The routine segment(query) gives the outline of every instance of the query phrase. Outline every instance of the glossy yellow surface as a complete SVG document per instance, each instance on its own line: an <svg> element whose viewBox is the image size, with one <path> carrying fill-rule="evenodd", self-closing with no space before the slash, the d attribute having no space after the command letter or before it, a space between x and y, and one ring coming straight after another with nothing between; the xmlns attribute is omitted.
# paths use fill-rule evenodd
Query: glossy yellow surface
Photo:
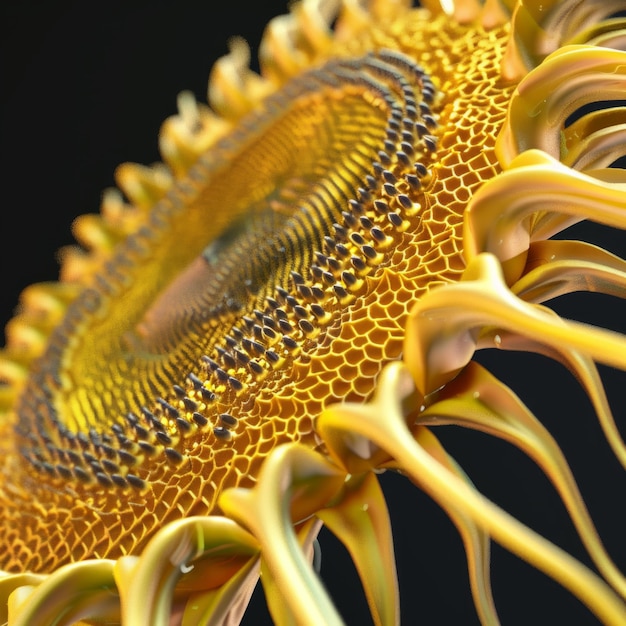
<svg viewBox="0 0 626 626"><path fill-rule="evenodd" d="M22 312L9 324L1 360L3 421L0 425L0 568L9 573L53 574L30 594L20 576L0 580L0 598L8 597L11 624L51 618L65 601L83 619L99 613L129 624L156 623L172 610L190 624L237 619L260 567L271 613L277 623L342 623L296 544L308 546L323 522L349 547L377 624L399 620L389 521L372 470L398 468L445 509L463 536L477 611L484 624L497 620L488 578L488 540L494 539L567 587L606 623L624 623L626 582L605 552L558 445L508 389L470 360L477 348L490 345L543 352L567 365L585 387L616 456L625 464L626 456L594 363L626 369L626 337L565 321L536 303L579 287L624 296L626 275L623 261L581 242L562 245L547 238L586 216L614 227L625 228L626 179L622 169L605 169L623 153L624 106L584 116L571 127L565 120L577 109L596 100L618 100L626 91L625 52L598 46L619 44L624 20L604 21L619 6L589 9L566 3L430 3L420 10L401 3L303 2L269 24L261 49L262 77L248 71L246 45L239 41L211 72L210 108L181 93L178 115L166 121L159 137L164 164L148 168L127 163L116 171L121 194L105 195L100 215L78 219L74 234L89 251L65 253L60 283L33 286L24 291ZM603 580L479 495L426 427L445 421L483 430L521 447L552 480ZM66 599L60 591L73 575L80 582ZM339 11L333 32L326 26ZM103 587L116 597L98 597Z"/></svg>

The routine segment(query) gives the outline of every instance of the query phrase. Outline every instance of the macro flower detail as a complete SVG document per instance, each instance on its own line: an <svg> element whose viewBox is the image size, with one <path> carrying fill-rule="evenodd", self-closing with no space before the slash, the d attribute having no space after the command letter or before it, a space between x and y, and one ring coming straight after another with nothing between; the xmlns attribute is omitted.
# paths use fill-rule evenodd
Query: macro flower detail
<svg viewBox="0 0 626 626"><path fill-rule="evenodd" d="M0 621L13 625L39 623L238 624L260 578L272 619L279 624L342 624L341 617L315 571L316 536L324 525L344 544L361 579L374 624L397 624L401 621L393 535L379 473L401 473L442 507L460 533L467 556L469 585L480 622L499 623L489 570L492 540L571 591L603 624L626 624L626 579L604 546L566 459L554 437L517 395L474 357L484 347L539 353L563 364L584 388L614 457L626 469L626 448L602 384L600 365L626 370L626 335L561 317L549 305L557 296L583 290L625 297L626 261L596 245L554 237L585 218L618 229L626 228L626 105L626 20L620 2L510 1L373 2L303 0L268 24L260 50L261 74L250 71L248 46L239 38L211 70L208 106L183 91L178 114L164 121L158 140L163 162L151 166L123 163L115 173L119 189L106 191L99 215L84 215L74 223L78 246L63 251L60 281L25 288L0 355ZM481 431L518 447L545 473L563 502L595 572L483 496L435 435L446 424Z"/></svg>

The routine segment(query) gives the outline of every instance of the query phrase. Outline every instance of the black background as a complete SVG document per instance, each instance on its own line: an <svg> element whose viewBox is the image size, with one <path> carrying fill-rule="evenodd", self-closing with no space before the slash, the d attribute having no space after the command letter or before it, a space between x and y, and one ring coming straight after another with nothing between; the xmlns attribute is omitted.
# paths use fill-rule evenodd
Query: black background
<svg viewBox="0 0 626 626"><path fill-rule="evenodd" d="M228 36L243 35L255 52L264 26L271 17L286 11L284 0L233 2L219 7L213 2L116 0L103 4L54 0L50 2L4 2L0 9L0 101L0 190L0 266L3 278L0 325L11 317L21 289L33 282L57 278L56 249L73 242L69 225L77 215L98 211L101 190L113 184L113 169L124 160L148 163L158 160L157 133L161 122L175 111L176 94L188 88L204 101L211 63L227 51ZM580 487L606 545L619 565L626 570L624 532L626 479L605 442L585 396L564 368L532 355L484 352L478 358L513 387L554 434L571 462ZM454 527L432 501L397 475L381 477L389 498L396 543L404 624L471 625L478 623L470 597L463 549ZM485 494L526 523L584 561L589 562L555 492L536 466L511 446L471 432L449 427L436 433ZM497 546L493 547L492 577L497 606L504 625L597 624L593 616L558 585ZM343 549L325 531L322 535L322 574L348 624L369 624L361 590ZM557 307L564 315L623 330L625 306L612 298L585 295L562 298ZM618 421L626 433L625 403L619 394L626 377L602 367ZM623 237L608 230L587 225L578 227L573 236L591 238L624 253ZM267 624L261 596L257 594L245 624Z"/></svg>

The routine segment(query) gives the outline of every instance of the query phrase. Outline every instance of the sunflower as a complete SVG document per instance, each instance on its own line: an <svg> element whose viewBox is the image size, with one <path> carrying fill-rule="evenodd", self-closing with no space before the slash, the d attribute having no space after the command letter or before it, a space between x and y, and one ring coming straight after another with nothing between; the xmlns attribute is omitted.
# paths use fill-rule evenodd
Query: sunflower
<svg viewBox="0 0 626 626"><path fill-rule="evenodd" d="M614 371L624 369L626 340L609 316L624 291L624 262L574 229L583 219L621 230L626 196L624 174L624 24L619 3L426 3L422 10L401 2L303 2L268 24L259 47L260 74L249 70L249 47L238 37L210 72L208 107L186 90L158 136L162 162L147 166L126 163L116 168L116 189L104 193L100 213L81 215L73 222L77 245L61 249L61 279L24 290L1 357L3 423L0 532L6 573L0 584L10 624L102 619L126 623L219 623L240 618L260 573L270 613L276 623L352 623L350 608L339 612L318 577L317 533L332 533L351 555L375 623L395 623L416 569L427 573L447 545L423 559L432 532L419 528L420 509L401 508L391 526L383 490L413 483L442 509L459 533L467 559L469 592L481 623L515 622L499 609L500 577L490 578L491 545L503 547L559 583L604 623L624 623L626 586L612 542L599 539L590 493L576 484L575 445L560 446L550 431L589 432L582 461L600 432L618 482L626 457L611 387ZM528 476L540 469L557 521L538 534L519 502ZM470 468L475 455L507 493L497 497ZM560 377L578 381L571 409L553 381ZM585 550L557 548L567 524ZM519 450L527 456L519 479L506 463ZM392 530L407 518L416 530L408 540ZM575 292L595 292L591 315ZM592 407L596 422L582 425L581 405ZM545 381L534 371L550 361Z"/></svg>

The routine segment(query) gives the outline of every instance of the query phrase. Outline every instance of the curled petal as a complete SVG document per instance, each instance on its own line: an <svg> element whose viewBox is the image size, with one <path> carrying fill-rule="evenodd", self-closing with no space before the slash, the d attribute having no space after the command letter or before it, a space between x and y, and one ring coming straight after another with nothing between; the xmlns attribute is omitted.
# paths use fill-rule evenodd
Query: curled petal
<svg viewBox="0 0 626 626"><path fill-rule="evenodd" d="M437 392L433 402L419 415L418 424L452 424L470 427L511 442L531 457L545 472L559 493L582 540L599 570L607 580L622 596L626 598L626 579L609 557L600 539L565 458L555 440L543 426L509 389L478 364L471 362L456 379Z"/></svg>
<svg viewBox="0 0 626 626"><path fill-rule="evenodd" d="M574 37L570 39L567 43L572 44L584 44L612 48L620 50L626 50L626 18L615 18L594 24L580 32Z"/></svg>
<svg viewBox="0 0 626 626"><path fill-rule="evenodd" d="M540 307L525 302L513 295L505 283L500 265L495 257L489 254L480 254L470 261L461 281L432 291L415 305L408 319L405 340L405 360L421 393L432 392L450 380L469 362L476 348L478 335L483 328L491 326L525 336L558 349L562 344L578 350L597 361L626 370L626 337L618 333L575 322L565 321Z"/></svg>
<svg viewBox="0 0 626 626"><path fill-rule="evenodd" d="M240 624L242 617L246 610L251 595L258 581L259 574L258 559L252 557L229 579L219 588L190 595L184 609L182 620L182 626L235 626Z"/></svg>
<svg viewBox="0 0 626 626"><path fill-rule="evenodd" d="M291 611L298 619L298 623L314 626L319 624L340 625L342 621L330 599L304 555L293 528L293 521L303 520L324 506L336 496L343 485L345 474L317 453L298 444L286 444L277 448L263 464L257 483L253 489L236 488L225 491L219 499L219 505L228 516L250 530L260 543L263 558Z"/></svg>
<svg viewBox="0 0 626 626"><path fill-rule="evenodd" d="M30 591L20 593L19 587L9 599L9 623L13 626L69 626L80 620L92 618L107 619L118 622L120 618L120 601L115 584L113 573L114 561L105 559L93 559L64 566L58 569Z"/></svg>
<svg viewBox="0 0 626 626"><path fill-rule="evenodd" d="M45 580L46 575L28 573L22 574L7 574L0 571L0 623L4 624L8 622L8 599L14 592L13 601L14 604L19 604L20 596L23 595L27 596L31 592L33 587ZM19 591L20 588L26 589L26 593Z"/></svg>
<svg viewBox="0 0 626 626"><path fill-rule="evenodd" d="M469 578L472 595L477 612L482 624L498 625L499 621L493 597L490 576L490 538L487 532L475 523L472 517L453 506L448 506L443 507L460 534L463 542L467 558ZM434 435L429 438L426 448L429 454L452 473L472 487L471 481L451 456L447 453Z"/></svg>
<svg viewBox="0 0 626 626"><path fill-rule="evenodd" d="M275 626L296 626L300 623L297 611L294 611L293 602L285 595L280 583L280 579L276 579L273 570L269 567L266 558L261 558L260 576L268 608ZM298 525L295 535L299 546L309 562L313 561L313 542L316 538L321 527L321 523L318 519L311 517L303 523Z"/></svg>
<svg viewBox="0 0 626 626"><path fill-rule="evenodd" d="M537 150L528 150L511 163L511 168L487 183L475 194L467 208L464 218L464 254L467 262L482 252L489 252L500 258L509 283L515 281L522 272L531 239L545 238L562 228L564 222L574 223L586 218L618 228L626 228L626 213L623 209L626 198L626 182L605 182L578 172L561 164L555 159ZM552 214L556 214L556 220L552 220Z"/></svg>
<svg viewBox="0 0 626 626"><path fill-rule="evenodd" d="M401 403L403 395L398 395L393 411L381 415L366 405L340 405L324 412L320 418L319 428L328 431L350 431L357 420L361 434L392 456L407 475L446 510L452 509L470 518L506 548L553 578L573 593L607 624L620 625L626 620L626 608L622 600L608 585L582 564L556 546L528 528L487 499L467 483L444 466L429 453L435 438L426 427L417 428L412 434L407 426ZM403 364L395 362L388 365L381 376L381 384L405 389L408 373Z"/></svg>
<svg viewBox="0 0 626 626"><path fill-rule="evenodd" d="M626 299L626 261L596 246L581 241L547 240L534 242L530 246L526 267L522 276L511 288L511 292L528 302L540 302L576 291L598 292ZM585 390L593 405L606 438L619 461L626 469L626 446L615 423L600 377L591 358L566 345L548 347L535 342L530 338L503 332L499 329L485 335L480 339L483 345L494 345L496 335L499 348L533 351L546 355L563 363L576 377Z"/></svg>
<svg viewBox="0 0 626 626"><path fill-rule="evenodd" d="M212 112L207 105L196 102L195 96L190 91L184 91L179 94L177 101L179 114L171 116L164 121L159 132L159 148L164 161L177 178L182 177L196 161L201 154L229 129L229 123Z"/></svg>
<svg viewBox="0 0 626 626"><path fill-rule="evenodd" d="M565 345L557 346L549 346L512 332L496 329L482 333L478 344L478 348L497 346L502 349L509 350L519 350L541 354L562 363L576 378L587 394L595 411L599 423L612 450L622 466L626 469L626 444L622 438L613 415L597 368L593 360L579 351Z"/></svg>
<svg viewBox="0 0 626 626"><path fill-rule="evenodd" d="M213 65L209 81L208 92L208 100L211 108L223 117L233 120L237 120L250 110L253 106L271 90L271 85L257 74L250 70L250 50L246 41L241 38L232 38L229 43L230 50L229 54L222 57Z"/></svg>
<svg viewBox="0 0 626 626"><path fill-rule="evenodd" d="M115 175L116 183L135 207L148 210L170 190L173 184L173 179L168 169L162 165L149 167L134 163L123 163L116 168Z"/></svg>
<svg viewBox="0 0 626 626"><path fill-rule="evenodd" d="M365 434L359 433L357 428L347 429L340 427L336 429L332 415L336 413L352 415L354 425L358 424L363 410L374 419L384 420L389 411L397 411L400 401L405 412L414 413L424 399L414 389L411 381L394 370L385 370L374 399L365 406L346 403L329 406L318 420L318 430L322 435L332 457L349 472L358 471L366 467L373 469L380 467L390 467L403 470L388 457L388 453L372 443ZM496 624L498 620L492 596L489 578L489 537L466 515L452 507L446 511L461 534L467 554L471 588L477 610L484 623ZM437 460L462 479L469 482L468 478L437 442L430 450ZM351 503L352 497L347 504L343 498L339 503L317 514L328 524L331 530L336 531L332 523L338 507L342 508ZM381 595L385 581L370 573L373 582ZM362 550L365 542L353 536L352 541ZM375 533L378 539L375 543L376 548L382 544L379 530ZM375 556L377 562L389 558L384 554ZM377 515L376 526L380 527L381 511ZM363 512L356 508L354 514L362 516ZM368 551L376 549L368 544ZM354 522L349 528L356 527ZM388 569L385 578L389 577Z"/></svg>
<svg viewBox="0 0 626 626"><path fill-rule="evenodd" d="M626 107L622 106L595 111L583 116L567 127L563 133L562 144L562 162L566 165L580 171L598 169L608 167L626 153Z"/></svg>
<svg viewBox="0 0 626 626"><path fill-rule="evenodd" d="M376 475L371 472L360 476L353 477L348 481L340 498L329 507L319 511L317 515L348 549L361 579L375 625L390 625L399 624L399 602L392 534L386 503Z"/></svg>
<svg viewBox="0 0 626 626"><path fill-rule="evenodd" d="M533 241L530 245L525 269L520 279L511 286L511 292L528 302L543 302L561 295L578 291L589 291L626 298L626 261L597 246L585 242L564 240Z"/></svg>
<svg viewBox="0 0 626 626"><path fill-rule="evenodd" d="M193 591L219 588L258 553L258 546L253 537L231 520L217 516L207 518L201 517L188 518L168 525L155 535L140 557L123 557L116 563L114 574L122 599L122 613L126 623L137 625L167 625L169 622L175 590L181 576L187 573L187 579L181 588L188 594Z"/></svg>
<svg viewBox="0 0 626 626"><path fill-rule="evenodd" d="M512 96L506 121L496 141L496 153L500 163L505 169L518 154L531 149L541 149L557 159L561 152L561 133L568 117L582 107L601 99L623 101L626 90L626 52L606 48L570 45L559 49L548 57L521 82Z"/></svg>
<svg viewBox="0 0 626 626"><path fill-rule="evenodd" d="M338 14L344 3L336 0L323 1L317 0L305 0L293 4L289 14L278 16L270 21L265 30L259 51L259 59L263 75L276 84L282 84L285 80L294 75L310 64L312 59L326 51L333 41L330 25L334 19L338 18L337 30L345 34L357 32L368 24L369 11L364 11L359 2L345 3L351 6L340 15Z"/></svg>
<svg viewBox="0 0 626 626"><path fill-rule="evenodd" d="M610 18L625 8L623 0L594 0L583 2L579 0L548 0L540 3L524 0L517 3L511 22L512 34L503 59L502 70L504 77L513 80L519 80L542 62L545 57L559 48L569 43L591 44L595 31L601 29L605 32L621 30L621 21Z"/></svg>

